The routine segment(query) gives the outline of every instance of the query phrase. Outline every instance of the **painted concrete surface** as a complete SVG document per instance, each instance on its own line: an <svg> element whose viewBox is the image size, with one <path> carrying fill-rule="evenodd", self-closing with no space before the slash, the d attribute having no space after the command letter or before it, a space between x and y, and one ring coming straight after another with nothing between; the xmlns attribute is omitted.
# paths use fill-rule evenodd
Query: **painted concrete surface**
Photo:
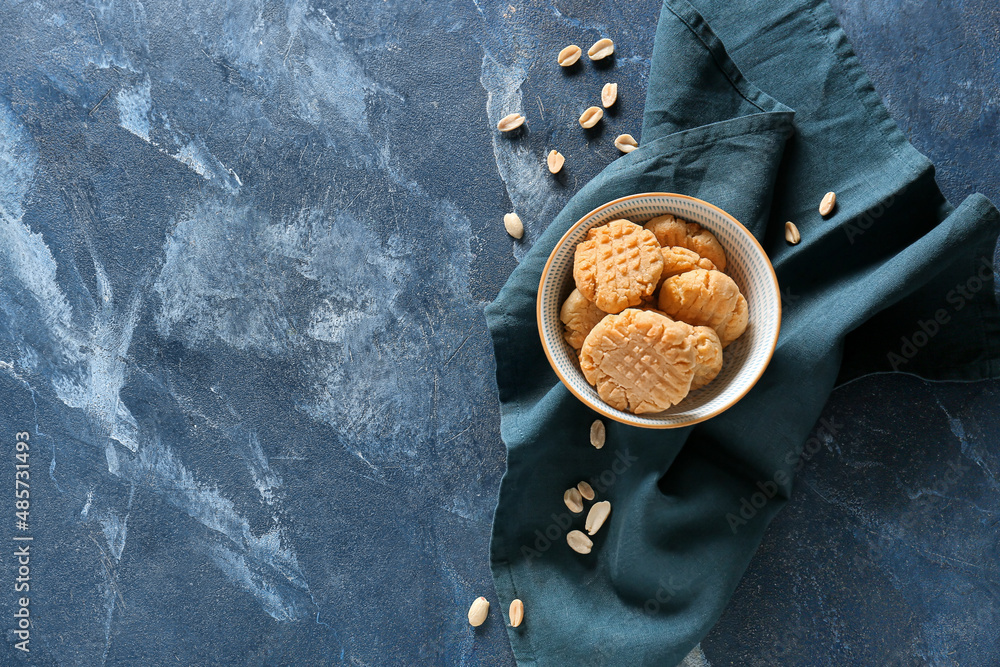
<svg viewBox="0 0 1000 667"><path fill-rule="evenodd" d="M491 515L504 465L490 344L482 312L525 251L568 197L617 156L610 137L638 130L658 3L449 1L431 4L404 2L19 2L0 6L0 312L0 439L7 472L0 480L12 516L1 539L31 535L31 654L14 650L15 594L0 594L4 664L70 665L351 664L513 664L499 616L473 632L464 613L476 595L493 596L487 554ZM996 570L998 383L935 385L900 377L865 379L837 391L826 414L843 427L806 463L794 500L776 522L727 613L690 664L993 664L1000 653ZM838 2L833 4L895 119L940 166L943 189L955 200L974 190L997 199L997 9L980 3ZM584 136L574 121L611 74L590 68L568 76L544 59L570 41L586 46L607 33L616 36L620 106L602 136ZM29 432L30 514L26 531L14 524L16 433ZM499 116L526 108L529 131L516 143L491 131ZM553 180L537 167L553 142L569 157L564 176ZM525 240L515 243L502 231L501 214L513 209L525 220ZM13 548L0 555L5 591L14 586ZM949 470L962 472L956 483L940 484Z"/></svg>

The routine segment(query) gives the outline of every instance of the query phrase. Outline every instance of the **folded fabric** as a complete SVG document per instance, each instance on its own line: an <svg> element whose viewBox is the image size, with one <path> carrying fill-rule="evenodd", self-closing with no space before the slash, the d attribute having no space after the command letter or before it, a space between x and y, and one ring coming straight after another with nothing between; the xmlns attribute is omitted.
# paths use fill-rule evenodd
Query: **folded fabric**
<svg viewBox="0 0 1000 667"><path fill-rule="evenodd" d="M935 379L978 379L1000 376L1000 315L995 298L993 261L1000 214L983 196L972 196L955 209L934 185L932 164L909 145L878 99L827 4L813 0L665 0L658 26L639 149L617 160L577 194L537 241L486 312L495 347L502 433L509 453L494 520L490 563L503 608L518 597L526 604L525 623L509 632L515 655L521 665L669 665L679 663L716 622L761 540L764 529L789 496L798 455L835 383L873 372L904 371ZM535 296L543 265L563 232L590 210L619 196L648 191L676 192L702 198L730 212L757 237L773 262L783 293L782 330L773 359L757 386L729 411L693 428L654 432L607 421L607 445L599 451L589 444L589 426L597 416L563 387L545 360L535 322ZM588 556L568 548L564 535L575 526L561 499L564 490L586 479L613 510ZM825 220L816 209L826 191L838 193L838 209ZM784 221L796 221L803 241L794 247L784 242Z"/></svg>

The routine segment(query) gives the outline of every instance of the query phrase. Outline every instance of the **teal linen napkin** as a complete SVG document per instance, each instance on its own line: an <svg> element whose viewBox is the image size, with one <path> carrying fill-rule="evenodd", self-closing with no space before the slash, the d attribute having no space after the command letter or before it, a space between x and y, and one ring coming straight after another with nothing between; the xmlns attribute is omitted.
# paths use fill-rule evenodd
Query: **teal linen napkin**
<svg viewBox="0 0 1000 667"><path fill-rule="evenodd" d="M679 663L718 619L775 513L789 497L797 458L835 383L873 372L904 371L935 379L977 379L1000 376L1000 316L995 299L993 261L1000 214L983 196L972 196L955 209L939 194L930 162L910 146L879 101L826 2L812 0L696 0L666 0L658 25L639 149L615 161L571 200L530 250L487 311L496 357L502 435L509 451L494 521L490 563L504 612L514 597L525 601L525 622L509 632L516 658L521 665L670 665ZM759 239L773 262L783 294L783 328L771 364L754 389L732 409L696 427L669 431L644 430L607 421L607 445L599 451L589 445L589 427L596 416L564 388L548 365L536 331L535 296L543 265L561 235L589 210L618 197L644 191L678 192L708 200L733 214ZM562 491L586 479L614 509L588 556L571 552L564 534L583 525L562 504ZM816 207L829 189L838 193L836 214L823 220ZM782 236L785 219L797 222L803 242L789 247Z"/></svg>

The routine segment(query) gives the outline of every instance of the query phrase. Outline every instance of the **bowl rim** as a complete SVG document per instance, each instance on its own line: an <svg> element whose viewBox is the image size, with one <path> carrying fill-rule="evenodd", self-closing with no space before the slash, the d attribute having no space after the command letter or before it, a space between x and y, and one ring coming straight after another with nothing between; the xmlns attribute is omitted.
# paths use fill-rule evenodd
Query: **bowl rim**
<svg viewBox="0 0 1000 667"><path fill-rule="evenodd" d="M565 232L550 252L541 274L536 293L536 325L543 349L550 366L556 374L563 385L580 401L603 416L618 422L637 427L651 429L666 429L681 428L697 424L712 418L729 409L738 402L756 385L769 365L775 351L782 323L782 308L780 286L770 258L754 235L736 218L722 209L708 202L692 196L667 192L644 192L621 197L601 205L584 215ZM741 393L723 406L708 414L679 423L650 424L633 421L616 414L602 401L596 404L588 398L581 395L575 390L556 364L546 339L542 324L542 292L557 250L567 241L569 236L586 221L607 208L625 201L650 196L664 196L694 201L715 210L745 232L765 261L766 267L770 273L775 291L777 310L777 320L774 337L770 344L766 359L757 374Z"/></svg>

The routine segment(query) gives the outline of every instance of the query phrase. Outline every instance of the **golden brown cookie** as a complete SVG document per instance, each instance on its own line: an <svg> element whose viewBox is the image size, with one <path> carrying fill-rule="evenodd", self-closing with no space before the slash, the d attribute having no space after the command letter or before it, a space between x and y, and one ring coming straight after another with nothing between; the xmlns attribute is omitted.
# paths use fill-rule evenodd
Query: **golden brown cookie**
<svg viewBox="0 0 1000 667"><path fill-rule="evenodd" d="M560 318L564 325L564 338L570 346L579 351L586 337L597 323L601 321L607 314L583 296L578 290L574 289L561 307Z"/></svg>
<svg viewBox="0 0 1000 667"><path fill-rule="evenodd" d="M577 288L583 296L607 313L618 313L629 307L638 305L656 290L663 267L663 259L660 247L652 233L627 220L619 219L589 231L586 239L576 247L573 273Z"/></svg>
<svg viewBox="0 0 1000 667"><path fill-rule="evenodd" d="M723 349L719 338L714 329L704 326L693 327L689 337L696 352L696 364L694 377L692 381L691 391L698 389L715 379L722 367L723 359Z"/></svg>
<svg viewBox="0 0 1000 667"><path fill-rule="evenodd" d="M686 322L694 326L710 326L723 338L723 326L729 323L741 295L738 287L730 277L718 271L697 269L667 278L659 290L658 305L669 317Z"/></svg>
<svg viewBox="0 0 1000 667"><path fill-rule="evenodd" d="M744 332L748 324L748 305L744 296L740 294L731 316L722 326L719 336L723 347L727 346L741 336Z"/></svg>
<svg viewBox="0 0 1000 667"><path fill-rule="evenodd" d="M588 381L595 386L601 399L613 407L636 414L662 411L679 402L688 394L696 369L696 352L690 336L691 327L655 313L628 308L620 314L608 316L595 326L584 342L580 355L581 369Z"/></svg>
<svg viewBox="0 0 1000 667"><path fill-rule="evenodd" d="M653 232L661 246L665 247L678 246L691 250L700 256L712 262L719 271L724 271L726 267L726 257L724 249L713 234L696 223L692 223L668 214L651 219L644 225L645 229Z"/></svg>
<svg viewBox="0 0 1000 667"><path fill-rule="evenodd" d="M700 256L696 252L680 246L660 248L664 261L664 266L661 276L661 282L668 277L699 268L713 271L717 268L713 262Z"/></svg>

